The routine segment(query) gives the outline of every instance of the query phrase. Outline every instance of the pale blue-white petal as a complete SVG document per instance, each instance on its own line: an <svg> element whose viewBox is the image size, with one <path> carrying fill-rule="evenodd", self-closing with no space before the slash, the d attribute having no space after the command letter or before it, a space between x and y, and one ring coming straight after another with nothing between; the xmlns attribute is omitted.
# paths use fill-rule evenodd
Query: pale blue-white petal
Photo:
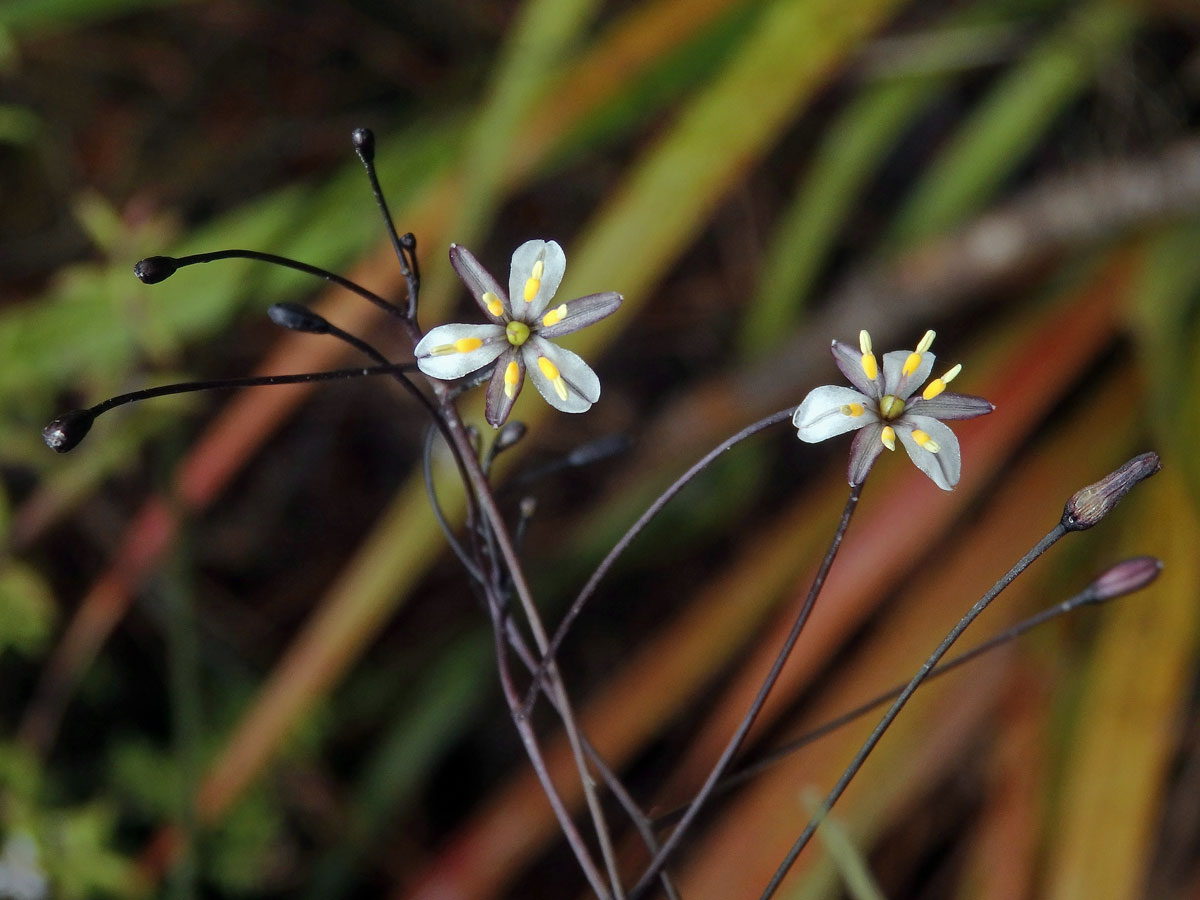
<svg viewBox="0 0 1200 900"><path fill-rule="evenodd" d="M862 484L875 461L885 448L881 440L881 436L885 426L880 422L874 422L860 429L853 439L847 473L848 480L851 485Z"/></svg>
<svg viewBox="0 0 1200 900"><path fill-rule="evenodd" d="M928 416L942 420L955 420L972 418L994 411L994 405L983 398L955 393L945 392L930 400L914 399L909 407L913 414Z"/></svg>
<svg viewBox="0 0 1200 900"><path fill-rule="evenodd" d="M798 430L798 438L812 444L858 428L879 420L874 401L869 397L851 388L842 386L821 386L810 392L796 410L793 416L793 423ZM864 410L857 418L842 411L852 404L859 404Z"/></svg>
<svg viewBox="0 0 1200 900"><path fill-rule="evenodd" d="M535 335L522 346L522 352L530 380L550 405L561 411L575 413L586 411L600 396L600 381L591 368L577 355ZM566 396L560 395L559 390L552 379L544 372L539 362L539 357L545 357L558 370Z"/></svg>
<svg viewBox="0 0 1200 900"><path fill-rule="evenodd" d="M550 317L557 318L556 324L535 326L538 334L545 338L556 338L576 331L610 315L618 309L623 299L620 294L613 292L605 292L585 296L548 309L539 321L544 322ZM556 314L560 307L566 307L561 317Z"/></svg>
<svg viewBox="0 0 1200 900"><path fill-rule="evenodd" d="M531 324L540 317L559 287L565 271L565 255L561 247L554 241L533 240L524 243L513 253L510 274L510 299L513 317ZM538 290L528 302L524 300L526 284L539 260L544 264Z"/></svg>
<svg viewBox="0 0 1200 900"><path fill-rule="evenodd" d="M519 349L510 345L509 351L505 352L496 360L495 367L487 390L485 408L485 419L495 428L499 428L506 421L523 385L526 369L523 357ZM517 367L517 380L511 391L506 391L506 371L510 363L515 363Z"/></svg>
<svg viewBox="0 0 1200 900"><path fill-rule="evenodd" d="M912 351L890 351L883 356L883 393L895 396L902 400L907 400L917 388L921 387L929 376L936 358L934 354L927 352L921 354L921 361L912 374L906 376L902 375L904 365Z"/></svg>
<svg viewBox="0 0 1200 900"><path fill-rule="evenodd" d="M469 325L465 324L449 324L432 328L413 349L418 367L425 374L441 380L454 380L489 365L510 345L506 337L504 328L494 324ZM482 342L479 348L464 353L451 349L447 352L438 354L433 352L440 348L453 348L457 341L474 338Z"/></svg>
<svg viewBox="0 0 1200 900"><path fill-rule="evenodd" d="M961 454L958 440L949 427L930 417L907 413L894 423L895 432L914 463L933 480L938 487L944 490L951 490L959 481L961 470ZM924 431L939 445L938 451L933 453L921 447L912 436L913 429Z"/></svg>
<svg viewBox="0 0 1200 900"><path fill-rule="evenodd" d="M488 319L497 324L504 324L511 315L509 299L497 281L482 265L467 248L456 244L451 244L449 255L452 266ZM498 315L493 312L483 298L488 292L496 295L503 308L503 312Z"/></svg>
<svg viewBox="0 0 1200 900"><path fill-rule="evenodd" d="M834 340L831 348L835 363L844 376L860 391L869 396L878 398L883 395L882 386L883 382L881 373L877 373L875 380L867 378L862 365L862 354L860 348Z"/></svg>

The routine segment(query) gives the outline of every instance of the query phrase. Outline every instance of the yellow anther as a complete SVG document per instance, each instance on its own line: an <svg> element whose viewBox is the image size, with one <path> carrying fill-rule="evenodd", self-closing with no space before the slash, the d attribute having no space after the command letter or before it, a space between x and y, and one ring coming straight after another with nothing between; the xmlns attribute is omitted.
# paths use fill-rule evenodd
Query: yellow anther
<svg viewBox="0 0 1200 900"><path fill-rule="evenodd" d="M455 341L454 346L455 351L461 354L466 354L478 349L482 346L482 340L473 336L468 338L462 338Z"/></svg>
<svg viewBox="0 0 1200 900"><path fill-rule="evenodd" d="M860 417L864 412L864 407L858 403L852 403L841 406L840 410L842 414L852 417Z"/></svg>
<svg viewBox="0 0 1200 900"><path fill-rule="evenodd" d="M879 400L879 410L880 416L886 420L892 420L898 417L903 413L905 406L904 401L893 395L886 395Z"/></svg>
<svg viewBox="0 0 1200 900"><path fill-rule="evenodd" d="M529 278L525 283L523 295L525 302L531 302L536 296L540 288L540 279L534 278Z"/></svg>
<svg viewBox="0 0 1200 900"><path fill-rule="evenodd" d="M507 397L511 399L516 396L518 384L520 379L520 370L516 361L510 361L505 369L504 380L504 390Z"/></svg>
<svg viewBox="0 0 1200 900"><path fill-rule="evenodd" d="M502 302L494 292L488 291L483 294L481 298L487 309L492 315L498 317L502 316L504 309Z"/></svg>
<svg viewBox="0 0 1200 900"><path fill-rule="evenodd" d="M880 436L882 444L889 450L894 451L895 448L896 436L894 429L890 426L885 426Z"/></svg>
<svg viewBox="0 0 1200 900"><path fill-rule="evenodd" d="M552 361L542 355L538 360L538 366L541 371L552 383L556 393L562 401L568 400L568 389L557 367Z"/></svg>
<svg viewBox="0 0 1200 900"><path fill-rule="evenodd" d="M870 334L864 329L860 331L860 350L864 356L872 353L873 351Z"/></svg>
<svg viewBox="0 0 1200 900"><path fill-rule="evenodd" d="M877 378L878 372L878 364L875 356L871 353L865 353L862 357L862 364L863 372L869 380L873 381Z"/></svg>
<svg viewBox="0 0 1200 900"><path fill-rule="evenodd" d="M948 384L961 372L962 368L961 364L956 364L941 377L933 380L926 387L922 393L922 397L926 400L930 400L939 395L943 392Z"/></svg>
<svg viewBox="0 0 1200 900"><path fill-rule="evenodd" d="M923 357L922 352L914 352L909 354L902 368L902 375L907 377L913 374L920 366Z"/></svg>
<svg viewBox="0 0 1200 900"><path fill-rule="evenodd" d="M549 311L543 316L542 323L543 327L549 327L556 324L566 317L567 313L567 304L563 304Z"/></svg>
<svg viewBox="0 0 1200 900"><path fill-rule="evenodd" d="M940 449L940 445L926 433L918 429L913 429L912 436L915 442L923 449L931 453L937 453Z"/></svg>
<svg viewBox="0 0 1200 900"><path fill-rule="evenodd" d="M918 344L916 348L916 353L921 354L927 352L936 336L935 330L927 330Z"/></svg>

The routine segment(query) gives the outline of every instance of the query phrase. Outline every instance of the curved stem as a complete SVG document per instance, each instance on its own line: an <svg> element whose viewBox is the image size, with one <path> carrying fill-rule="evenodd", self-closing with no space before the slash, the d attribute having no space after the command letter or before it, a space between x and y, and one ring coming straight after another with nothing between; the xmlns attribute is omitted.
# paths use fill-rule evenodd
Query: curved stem
<svg viewBox="0 0 1200 900"><path fill-rule="evenodd" d="M803 604L770 669L743 719L701 788L676 828L647 868L629 895L634 899L644 891L678 845L713 792L741 746L775 684L813 608L835 559L858 503L863 486L861 482L852 485L840 521Z"/></svg>
<svg viewBox="0 0 1200 900"><path fill-rule="evenodd" d="M902 691L851 762L791 848L761 895L760 900L770 900L823 819L835 804L908 700L962 633L984 610L997 595L1001 592L1036 559L1067 533L1067 528L1060 522L1052 529L979 599L951 630Z"/></svg>
<svg viewBox="0 0 1200 900"><path fill-rule="evenodd" d="M522 711L528 715L537 696L538 685L557 653L568 631L601 581L630 544L677 494L720 455L744 440L791 417L796 407L788 407L751 424L712 449L674 482L649 506L613 547L598 566L575 599L560 623L534 675L533 682L527 693Z"/></svg>

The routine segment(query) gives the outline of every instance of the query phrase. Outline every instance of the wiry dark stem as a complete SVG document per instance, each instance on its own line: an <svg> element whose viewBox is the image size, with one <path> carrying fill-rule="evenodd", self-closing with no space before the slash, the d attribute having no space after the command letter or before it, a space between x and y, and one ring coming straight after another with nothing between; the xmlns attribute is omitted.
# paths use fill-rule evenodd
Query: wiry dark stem
<svg viewBox="0 0 1200 900"><path fill-rule="evenodd" d="M759 899L770 900L821 822L856 775L869 755L913 694L963 632L991 602L1002 591L1036 559L1067 533L1068 529L1061 523L1053 528L1000 579L996 582L956 624L905 687L860 749L787 854Z"/></svg>
<svg viewBox="0 0 1200 900"><path fill-rule="evenodd" d="M536 699L538 687L547 667L554 659L568 631L609 570L637 536L683 488L719 456L737 444L767 428L791 418L795 407L790 407L772 414L749 425L714 448L692 466L661 494L626 532L603 559L575 599L560 623L534 675L533 683L527 693L523 706L523 712L528 715Z"/></svg>
<svg viewBox="0 0 1200 900"><path fill-rule="evenodd" d="M636 898L646 889L679 844L714 791L745 739L775 684L808 619L832 566L859 500L863 484L852 484L840 521L803 604L771 667L743 719L676 828L646 869L630 894L630 898Z"/></svg>

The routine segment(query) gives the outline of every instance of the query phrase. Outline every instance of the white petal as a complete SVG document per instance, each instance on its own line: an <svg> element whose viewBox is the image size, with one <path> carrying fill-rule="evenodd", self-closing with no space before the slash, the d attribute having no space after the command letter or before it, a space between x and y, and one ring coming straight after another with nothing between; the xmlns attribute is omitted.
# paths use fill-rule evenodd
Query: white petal
<svg viewBox="0 0 1200 900"><path fill-rule="evenodd" d="M913 462L943 490L951 490L959 481L961 469L961 452L957 438L948 426L928 416L906 415L895 423L895 431ZM921 447L913 437L912 432L914 428L926 432L940 447L935 454Z"/></svg>
<svg viewBox="0 0 1200 900"><path fill-rule="evenodd" d="M890 351L883 356L883 394L889 394L906 401L917 388L924 384L930 373L935 361L935 355L929 352L921 353L921 362L909 376L903 376L903 367L913 351Z"/></svg>
<svg viewBox="0 0 1200 900"><path fill-rule="evenodd" d="M577 355L535 335L523 345L522 350L528 376L537 389L550 405L561 411L575 413L586 411L600 397L600 381L591 368ZM545 357L559 373L557 383L543 370L539 357Z"/></svg>
<svg viewBox="0 0 1200 900"><path fill-rule="evenodd" d="M441 380L453 380L482 368L493 362L510 345L505 336L504 327L492 324L473 325L461 324L449 324L433 328L423 337L414 350L418 367L425 374ZM455 350L435 355L433 350L440 348L453 347L457 341L477 339L482 342L478 348L464 353Z"/></svg>
<svg viewBox="0 0 1200 900"><path fill-rule="evenodd" d="M514 317L528 323L537 320L546 308L560 285L565 271L565 255L561 247L554 241L533 240L522 244L512 255L509 297ZM540 260L543 267L537 290L529 301L525 301L525 290L535 265Z"/></svg>
<svg viewBox="0 0 1200 900"><path fill-rule="evenodd" d="M842 386L821 386L810 392L794 413L793 424L797 427L799 439L809 443L815 443L878 421L873 401L865 395L851 388ZM862 407L864 412L857 416L848 415L843 409L855 404Z"/></svg>

